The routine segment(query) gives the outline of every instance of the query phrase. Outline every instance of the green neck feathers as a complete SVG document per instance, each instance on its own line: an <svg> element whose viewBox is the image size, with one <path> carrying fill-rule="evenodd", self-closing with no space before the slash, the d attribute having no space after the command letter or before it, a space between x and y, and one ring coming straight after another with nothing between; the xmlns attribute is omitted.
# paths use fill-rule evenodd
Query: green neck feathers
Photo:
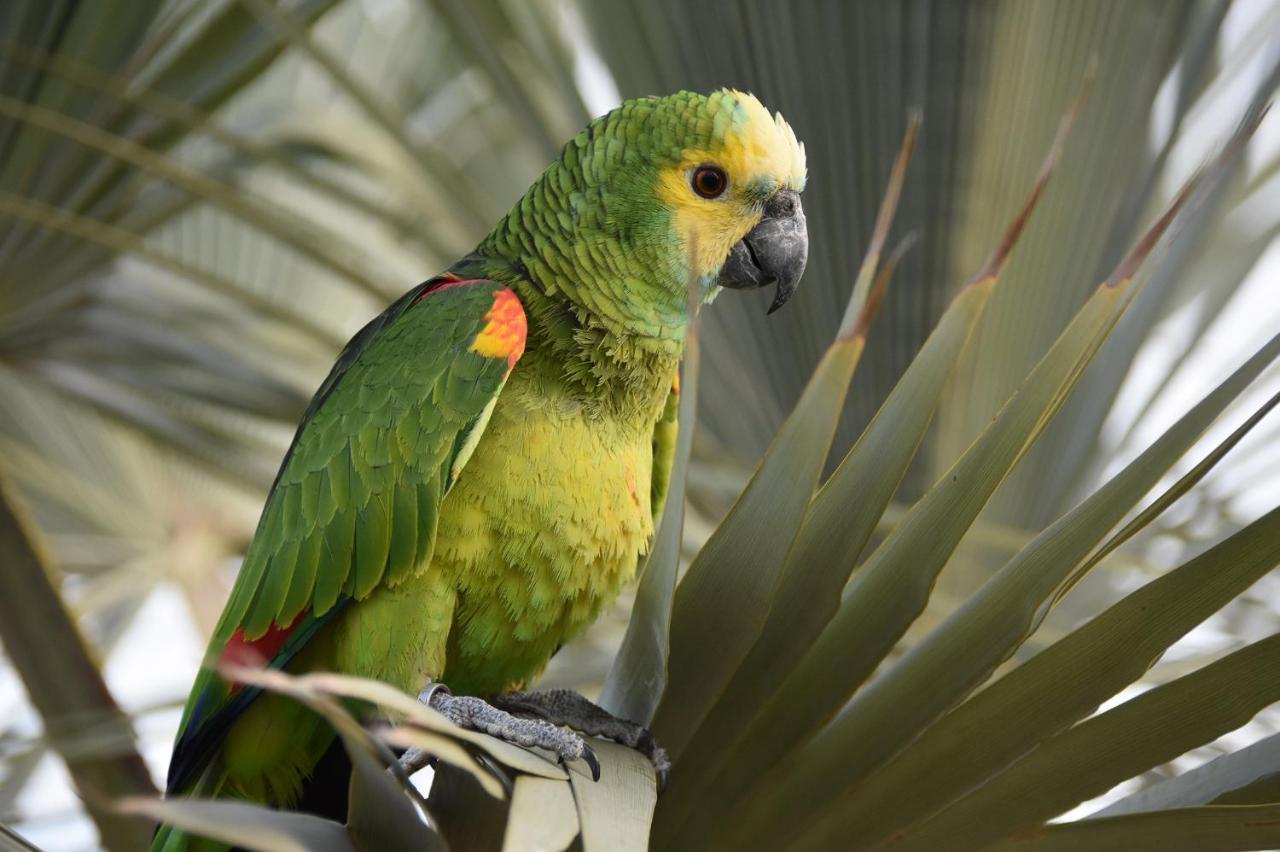
<svg viewBox="0 0 1280 852"><path fill-rule="evenodd" d="M541 382L562 387L563 394L591 416L605 416L633 421L648 428L661 411L683 350L683 340L654 340L616 329L616 322L607 324L569 298L566 288L556 283L554 291L531 276L523 263L473 253L450 270L464 277L484 277L511 285L519 295L527 316L528 336L519 371L539 374Z"/></svg>
<svg viewBox="0 0 1280 852"><path fill-rule="evenodd" d="M687 317L686 299L687 261L682 243L673 232L671 213L655 200L656 165L678 159L689 140L678 140L675 116L665 123L665 111L694 107L669 98L633 100L594 122L566 145L560 160L552 164L478 246L475 258L488 276L514 285L522 298L530 325L525 361L539 359L543 351L564 366L565 382L583 391L583 398L606 398L611 408L649 410L661 405L684 346Z"/></svg>

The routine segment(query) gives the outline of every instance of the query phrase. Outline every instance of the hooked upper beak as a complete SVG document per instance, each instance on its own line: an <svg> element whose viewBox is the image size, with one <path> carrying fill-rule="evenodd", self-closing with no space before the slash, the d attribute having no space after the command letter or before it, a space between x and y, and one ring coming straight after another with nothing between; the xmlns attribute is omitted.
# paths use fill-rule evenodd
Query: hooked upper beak
<svg viewBox="0 0 1280 852"><path fill-rule="evenodd" d="M778 291L767 313L772 313L784 305L795 291L807 263L808 241L806 221L799 194L792 190L780 190L767 202L761 221L740 241L734 245L718 276L717 285L733 289L752 289L776 282Z"/></svg>

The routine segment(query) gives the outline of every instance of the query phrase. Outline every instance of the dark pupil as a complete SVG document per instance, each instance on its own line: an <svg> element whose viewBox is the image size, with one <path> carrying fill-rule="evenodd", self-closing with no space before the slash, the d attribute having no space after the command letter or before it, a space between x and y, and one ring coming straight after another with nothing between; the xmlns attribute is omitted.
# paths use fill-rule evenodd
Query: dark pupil
<svg viewBox="0 0 1280 852"><path fill-rule="evenodd" d="M704 169L699 171L696 177L697 189L704 195L717 195L722 191L723 185L723 178L719 171L714 169Z"/></svg>

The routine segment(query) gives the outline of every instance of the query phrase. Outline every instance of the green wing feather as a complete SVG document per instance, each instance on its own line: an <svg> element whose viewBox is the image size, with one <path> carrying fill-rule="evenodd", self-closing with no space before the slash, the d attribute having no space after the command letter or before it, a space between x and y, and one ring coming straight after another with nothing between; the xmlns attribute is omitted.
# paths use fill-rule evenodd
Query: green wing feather
<svg viewBox="0 0 1280 852"><path fill-rule="evenodd" d="M270 648L266 664L282 668L327 618L348 602L362 600L383 583L393 584L426 567L431 557L440 502L447 491L457 451L502 387L514 361L471 351L499 297L514 301L514 294L492 281L461 282L445 276L411 290L352 339L310 404L269 495L256 532L210 646L212 655L222 654L230 642ZM252 699L251 690L233 691L210 670L201 671L188 702L170 770L170 789L179 788L202 766L232 720Z"/></svg>

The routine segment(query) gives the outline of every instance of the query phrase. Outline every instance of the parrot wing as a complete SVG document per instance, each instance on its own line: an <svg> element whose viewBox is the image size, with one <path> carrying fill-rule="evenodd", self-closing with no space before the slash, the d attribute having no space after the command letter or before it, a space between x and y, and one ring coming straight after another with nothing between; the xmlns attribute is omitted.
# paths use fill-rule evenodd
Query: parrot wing
<svg viewBox="0 0 1280 852"><path fill-rule="evenodd" d="M446 273L412 289L352 338L311 402L281 466L210 647L213 661L283 668L317 631L349 603L361 600L382 584L393 584L425 568L431 560L439 506L476 443L509 372L523 351L526 327L523 308L513 291L489 280L465 281ZM255 688L228 684L207 666L198 676L186 708L169 770L168 791L178 792L197 777L233 722L259 693Z"/></svg>

